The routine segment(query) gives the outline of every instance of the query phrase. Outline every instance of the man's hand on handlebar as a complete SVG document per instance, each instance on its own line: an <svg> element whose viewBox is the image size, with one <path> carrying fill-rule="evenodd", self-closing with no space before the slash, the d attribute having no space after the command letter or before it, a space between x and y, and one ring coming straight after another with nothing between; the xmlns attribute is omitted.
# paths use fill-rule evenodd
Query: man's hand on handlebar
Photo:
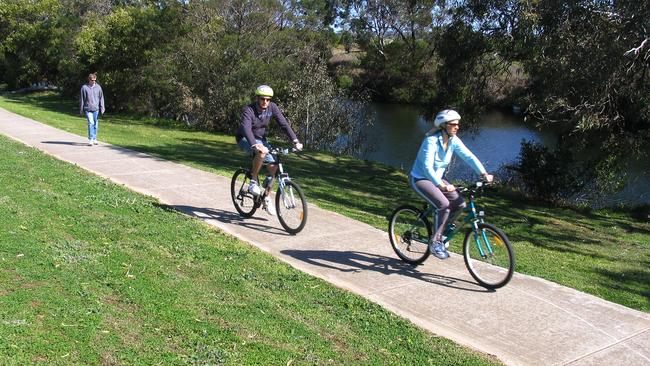
<svg viewBox="0 0 650 366"><path fill-rule="evenodd" d="M263 154L267 154L269 151L267 147L262 144L256 144L251 146L256 149L259 153Z"/></svg>
<svg viewBox="0 0 650 366"><path fill-rule="evenodd" d="M294 146L295 150L301 151L303 147L303 144L298 141L299 140L294 140Z"/></svg>

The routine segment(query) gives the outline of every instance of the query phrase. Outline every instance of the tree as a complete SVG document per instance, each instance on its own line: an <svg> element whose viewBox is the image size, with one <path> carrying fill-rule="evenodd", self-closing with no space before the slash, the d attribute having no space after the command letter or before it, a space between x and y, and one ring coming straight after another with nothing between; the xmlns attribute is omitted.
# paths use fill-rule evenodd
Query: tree
<svg viewBox="0 0 650 366"><path fill-rule="evenodd" d="M55 80L57 75L57 64L60 57L59 51L64 39L64 30L60 27L58 15L62 5L56 0L38 0L26 2L18 0L7 0L0 2L0 50L3 54L3 72L2 79L12 88L24 87L44 79Z"/></svg>
<svg viewBox="0 0 650 366"><path fill-rule="evenodd" d="M591 152L600 185L611 186L612 181L621 180L614 172L623 173L630 157L638 157L648 152L646 146L650 134L650 80L647 75L650 67L648 44L650 18L641 14L650 14L650 2L597 2L575 1L561 7L539 6L529 9L537 14L538 20L532 29L539 36L531 38L536 56L525 59L525 66L534 80L528 100L528 110L541 124L557 126L564 138L560 143L572 146L572 151L592 150L593 143L600 147L596 153Z"/></svg>

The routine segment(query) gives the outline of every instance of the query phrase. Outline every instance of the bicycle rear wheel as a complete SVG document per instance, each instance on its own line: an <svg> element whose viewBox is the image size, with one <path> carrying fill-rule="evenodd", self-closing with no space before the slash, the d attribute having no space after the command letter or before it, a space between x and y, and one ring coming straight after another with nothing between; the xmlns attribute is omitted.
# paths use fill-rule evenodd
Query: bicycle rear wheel
<svg viewBox="0 0 650 366"><path fill-rule="evenodd" d="M284 188L278 187L275 201L276 209L279 221L283 228L289 233L295 235L303 229L306 223L308 210L306 200L301 188L295 183L291 181L284 181Z"/></svg>
<svg viewBox="0 0 650 366"><path fill-rule="evenodd" d="M416 265L420 264L427 259L430 254L428 247L428 242L431 235L431 227L426 217L423 217L421 211L410 205L405 205L397 208L392 214L389 221L389 236L393 249L400 259L410 264Z"/></svg>
<svg viewBox="0 0 650 366"><path fill-rule="evenodd" d="M231 197L234 205L239 214L245 217L251 217L255 212L260 203L256 203L255 198L252 194L247 191L250 183L250 174L248 170L241 168L234 173L231 183Z"/></svg>
<svg viewBox="0 0 650 366"><path fill-rule="evenodd" d="M502 231L491 224L483 223L478 223L478 233L471 229L466 233L463 246L463 251L465 263L471 275L478 283L487 288L494 289L505 286L511 279L514 271L515 263L514 252L508 239Z"/></svg>

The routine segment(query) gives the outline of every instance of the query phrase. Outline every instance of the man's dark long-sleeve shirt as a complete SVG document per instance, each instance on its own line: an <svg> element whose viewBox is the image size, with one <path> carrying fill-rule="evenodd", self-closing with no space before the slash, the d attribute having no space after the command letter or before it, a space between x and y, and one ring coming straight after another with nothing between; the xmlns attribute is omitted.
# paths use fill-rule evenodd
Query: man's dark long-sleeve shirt
<svg viewBox="0 0 650 366"><path fill-rule="evenodd" d="M103 114L105 111L103 91L100 85L96 83L92 88L89 84L85 84L81 87L80 96L80 112L89 112L99 111Z"/></svg>
<svg viewBox="0 0 650 366"><path fill-rule="evenodd" d="M271 102L266 110L261 109L257 102L248 105L244 107L239 127L236 134L236 139L238 143L244 136L251 145L256 144L256 139L262 139L266 137L268 126L272 117L276 119L289 138L293 141L297 140L296 135L289 125L287 121L275 103Z"/></svg>

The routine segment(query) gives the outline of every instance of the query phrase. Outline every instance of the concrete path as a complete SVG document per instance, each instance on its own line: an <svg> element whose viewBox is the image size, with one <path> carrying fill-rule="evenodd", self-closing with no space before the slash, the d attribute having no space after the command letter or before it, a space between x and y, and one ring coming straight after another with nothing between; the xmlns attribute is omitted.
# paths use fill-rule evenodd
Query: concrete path
<svg viewBox="0 0 650 366"><path fill-rule="evenodd" d="M288 236L276 219L260 212L250 219L242 219L235 211L229 195L229 179L126 149L102 143L93 147L85 146L86 138L55 129L0 109L0 132L19 141L142 193L153 196L187 214L197 217L266 251L299 269L363 296L408 319L419 326L436 334L493 355L509 365L650 365L650 314L637 311L537 278L516 274L509 285L494 292L488 291L476 284L468 273L460 256L455 255L443 262L432 257L422 266L415 268L402 264L393 253L385 232L334 213L310 206L307 227L298 236Z"/></svg>

